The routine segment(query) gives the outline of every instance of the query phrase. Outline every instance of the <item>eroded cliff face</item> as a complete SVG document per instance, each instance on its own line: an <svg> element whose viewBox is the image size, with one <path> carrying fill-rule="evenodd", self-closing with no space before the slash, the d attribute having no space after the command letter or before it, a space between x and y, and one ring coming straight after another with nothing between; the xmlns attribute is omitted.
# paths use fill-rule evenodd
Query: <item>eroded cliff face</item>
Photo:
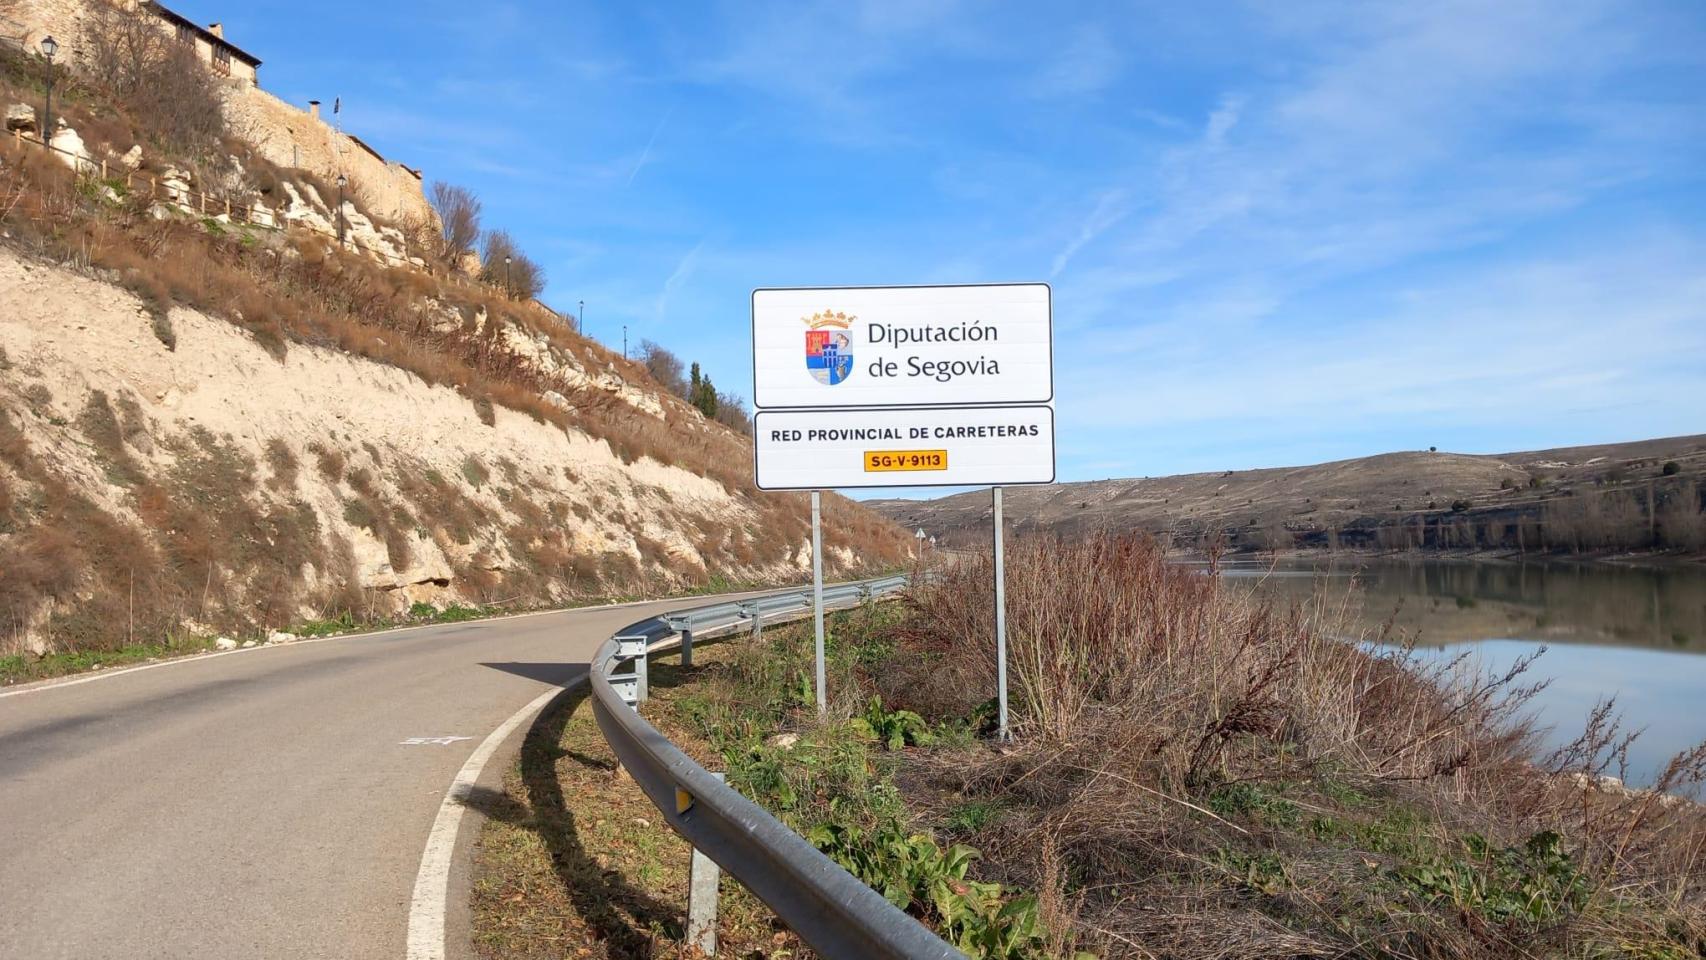
<svg viewBox="0 0 1706 960"><path fill-rule="evenodd" d="M767 495L615 446L604 437L463 395L394 366L321 345L267 343L234 322L178 307L166 314L173 346L162 341L156 310L98 275L25 257L0 247L0 654L100 647L183 632L261 631L335 613L387 613L418 601L545 604L581 598L682 588L714 579L786 581L810 568L804 497ZM611 363L566 353L541 336L510 327L499 336L511 350L575 389L550 404L612 406L652 427L664 448L673 439L722 452L743 472L744 442ZM847 502L831 513L826 565L837 574L905 559L900 531Z"/></svg>

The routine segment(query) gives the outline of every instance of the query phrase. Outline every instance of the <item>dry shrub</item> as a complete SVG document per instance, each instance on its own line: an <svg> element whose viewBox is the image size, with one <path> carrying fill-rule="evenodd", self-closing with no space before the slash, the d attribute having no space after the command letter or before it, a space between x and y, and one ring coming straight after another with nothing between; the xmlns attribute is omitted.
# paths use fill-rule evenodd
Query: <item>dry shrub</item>
<svg viewBox="0 0 1706 960"><path fill-rule="evenodd" d="M82 65L87 76L135 116L147 119L154 138L167 146L200 154L215 147L226 130L215 81L192 47L178 42L153 18L99 3L89 5L82 27Z"/></svg>
<svg viewBox="0 0 1706 960"><path fill-rule="evenodd" d="M463 258L472 251L476 242L482 234L481 221L482 204L478 197L466 188L437 180L432 186L427 198L438 217L440 226L435 253L444 263L453 268L459 266Z"/></svg>
<svg viewBox="0 0 1706 960"><path fill-rule="evenodd" d="M343 454L334 448L315 443L311 443L308 450L316 455L316 465L321 474L331 483L336 484L341 480L345 466L345 460Z"/></svg>
<svg viewBox="0 0 1706 960"><path fill-rule="evenodd" d="M478 531L492 521L492 515L486 508L465 494L461 488L421 461L399 457L395 461L394 478L398 488L408 502L412 503L448 557L457 555L452 546L468 546Z"/></svg>
<svg viewBox="0 0 1706 960"><path fill-rule="evenodd" d="M660 568L670 566L672 562L672 556L668 545L662 541L642 533L636 533L634 537L636 548L640 552L641 561L648 565Z"/></svg>
<svg viewBox="0 0 1706 960"><path fill-rule="evenodd" d="M12 420L8 411L0 408L0 459L20 472L26 470L29 454L29 441L22 431Z"/></svg>
<svg viewBox="0 0 1706 960"><path fill-rule="evenodd" d="M134 436L138 428L127 429L120 424L118 416L104 391L94 390L78 420L78 425L86 437L90 440L110 479L115 482L130 486L141 482L144 478L143 470L131 455L126 444L127 435Z"/></svg>
<svg viewBox="0 0 1706 960"><path fill-rule="evenodd" d="M0 542L0 636L6 637L0 651L16 652L16 639L32 624L46 617L40 631L51 650L110 650L139 636L158 637L175 625L177 593L161 573L159 558L145 535L69 489L59 478L43 472L31 461L25 473L40 492L40 508L30 527Z"/></svg>
<svg viewBox="0 0 1706 960"><path fill-rule="evenodd" d="M1524 683L1525 661L1503 675L1484 676L1457 661L1426 665L1402 647L1362 644L1342 608L1322 602L1281 610L1208 571L1169 565L1149 540L1105 535L1074 543L1020 537L1008 548L1007 587L1014 745L1001 751L957 750L919 763L920 781L941 791L943 808L972 801L1004 812L969 833L999 876L1044 892L1045 911L1108 956L1231 957L1330 956L1475 957L1626 954L1681 957L1703 940L1700 855L1706 848L1702 810L1662 792L1690 790L1706 776L1706 747L1678 756L1653 792L1600 791L1594 781L1627 745L1607 706L1578 744L1537 765L1519 710L1539 686ZM967 716L995 689L992 567L987 555L948 568L940 582L918 589L903 646L877 679L885 702L936 717Z"/></svg>
<svg viewBox="0 0 1706 960"><path fill-rule="evenodd" d="M0 534L10 533L13 529L13 523L10 515L12 508L16 501L16 496L13 492L10 480L4 471L0 471Z"/></svg>
<svg viewBox="0 0 1706 960"><path fill-rule="evenodd" d="M1117 709L1169 786L1185 787L1236 774L1226 747L1246 735L1332 756L1373 777L1417 777L1462 769L1468 760L1499 761L1512 757L1523 731L1505 724L1522 697L1510 698L1521 671L1494 682L1451 683L1451 665L1422 668L1402 649L1374 655L1324 629L1317 611L1277 609L1196 570L1166 564L1161 551L1146 537L1103 535L1075 544L1042 537L1014 541L1008 552L1008 630L1016 730L1032 741L1062 741L1081 736L1087 725L1101 727ZM975 690L994 689L992 570L987 556L956 567L920 603L919 636L950 645Z"/></svg>
<svg viewBox="0 0 1706 960"><path fill-rule="evenodd" d="M187 438L175 438L164 443L174 462L163 477L136 489L135 510L151 530L164 555L161 572L178 601L173 622L189 617L231 630L282 625L294 620L303 565L325 563L319 520L312 507L300 501L272 504L256 502L256 464L229 440L198 429Z"/></svg>
<svg viewBox="0 0 1706 960"><path fill-rule="evenodd" d="M298 463L289 446L281 439L275 437L268 441L266 449L266 458L272 474L268 481L268 486L277 491L292 491L295 487L298 475Z"/></svg>

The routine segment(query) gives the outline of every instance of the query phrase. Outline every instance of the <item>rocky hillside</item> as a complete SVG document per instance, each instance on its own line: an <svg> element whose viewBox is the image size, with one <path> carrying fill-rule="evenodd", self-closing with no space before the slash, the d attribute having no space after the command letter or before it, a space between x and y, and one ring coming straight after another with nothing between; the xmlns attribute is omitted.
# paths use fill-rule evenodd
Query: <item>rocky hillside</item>
<svg viewBox="0 0 1706 960"><path fill-rule="evenodd" d="M1368 549L1458 549L1599 551L1669 549L1692 553L1706 552L1706 515L1701 514L1701 493L1706 490L1706 434L1626 443L1493 455L1472 455L1430 451L1402 452L1308 466L1108 480L1007 489L1005 513L1017 529L1077 536L1101 530L1145 530L1183 546L1201 548L1217 541L1234 549L1262 550L1337 546ZM948 545L981 545L990 533L990 495L981 491L928 500L879 500L866 503L909 528L922 527Z"/></svg>
<svg viewBox="0 0 1706 960"><path fill-rule="evenodd" d="M748 441L673 397L633 364L578 336L552 311L450 273L335 245L311 224L251 225L201 211L180 196L133 192L115 172L134 166L195 185L194 165L164 161L125 139L78 137L86 163L7 138L0 142L0 658L263 633L311 620L388 618L419 604L523 607L726 583L796 580L811 566L806 497L762 494L751 485ZM904 562L911 542L886 520L840 497L826 503L826 569L837 575ZM235 143L220 163L270 197L278 210L326 218L323 194L306 175L249 166ZM395 228L349 204L345 213L376 246Z"/></svg>

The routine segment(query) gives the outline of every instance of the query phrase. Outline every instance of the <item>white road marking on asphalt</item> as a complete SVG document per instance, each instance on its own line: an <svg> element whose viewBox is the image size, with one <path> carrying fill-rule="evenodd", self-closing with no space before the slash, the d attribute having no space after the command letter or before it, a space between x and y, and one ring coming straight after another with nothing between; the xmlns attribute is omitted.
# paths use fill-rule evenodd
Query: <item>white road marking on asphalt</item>
<svg viewBox="0 0 1706 960"><path fill-rule="evenodd" d="M542 694L509 718L482 741L469 757L454 779L442 802L426 842L411 901L406 946L406 960L443 960L446 954L445 922L449 896L449 878L457 837L467 802L487 762L507 737L561 693L563 688L554 688ZM570 684L585 682L584 676Z"/></svg>
<svg viewBox="0 0 1706 960"><path fill-rule="evenodd" d="M459 741L472 740L472 736L443 736L439 737L411 737L399 742L399 745L451 745Z"/></svg>

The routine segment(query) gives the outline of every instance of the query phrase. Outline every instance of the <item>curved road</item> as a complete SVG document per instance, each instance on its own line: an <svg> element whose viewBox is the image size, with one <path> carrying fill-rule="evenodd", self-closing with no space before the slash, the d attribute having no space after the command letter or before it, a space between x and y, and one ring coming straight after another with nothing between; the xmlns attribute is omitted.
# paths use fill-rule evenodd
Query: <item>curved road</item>
<svg viewBox="0 0 1706 960"><path fill-rule="evenodd" d="M447 789L482 741L543 694L581 675L598 644L618 628L688 601L677 600L416 628L267 647L172 662L0 692L0 958L403 958L417 873ZM474 818L465 818L457 834L446 902L446 957L468 956L467 873ZM527 726L522 722L478 778L481 785L497 786Z"/></svg>

